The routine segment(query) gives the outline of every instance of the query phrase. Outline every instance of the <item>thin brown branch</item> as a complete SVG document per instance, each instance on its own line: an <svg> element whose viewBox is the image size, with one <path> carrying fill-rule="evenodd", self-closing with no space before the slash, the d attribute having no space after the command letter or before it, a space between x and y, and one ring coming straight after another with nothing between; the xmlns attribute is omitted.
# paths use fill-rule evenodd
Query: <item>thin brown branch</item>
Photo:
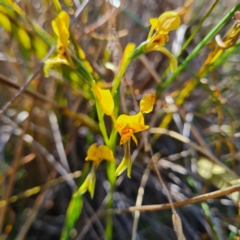
<svg viewBox="0 0 240 240"><path fill-rule="evenodd" d="M207 200L216 198L228 195L234 192L240 191L240 184L233 186L223 189L212 192L211 193L203 194L199 196L187 199L182 201L172 203L175 208L180 207L199 202L202 202ZM105 211L99 212L99 215L111 214L118 215L129 213L132 213L136 211L144 212L157 211L171 209L171 205L172 204L168 203L166 204L148 205L137 207L133 206L125 209L112 209Z"/></svg>

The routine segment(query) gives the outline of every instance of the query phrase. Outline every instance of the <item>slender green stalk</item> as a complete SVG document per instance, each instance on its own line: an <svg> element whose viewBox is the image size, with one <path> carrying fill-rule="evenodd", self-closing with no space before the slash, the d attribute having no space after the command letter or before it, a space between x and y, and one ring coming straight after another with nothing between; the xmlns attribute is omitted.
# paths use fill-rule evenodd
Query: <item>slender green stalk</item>
<svg viewBox="0 0 240 240"><path fill-rule="evenodd" d="M107 146L109 145L109 141L106 128L104 118L104 113L103 113L98 101L97 98L95 98L96 108L99 121L99 127L105 142Z"/></svg>

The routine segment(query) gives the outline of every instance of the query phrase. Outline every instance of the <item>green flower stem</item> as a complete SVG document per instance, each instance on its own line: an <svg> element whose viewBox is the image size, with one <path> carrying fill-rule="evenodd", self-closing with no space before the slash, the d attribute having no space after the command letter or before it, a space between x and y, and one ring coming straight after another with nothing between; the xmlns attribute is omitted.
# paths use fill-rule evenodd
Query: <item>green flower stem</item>
<svg viewBox="0 0 240 240"><path fill-rule="evenodd" d="M113 195L115 187L116 179L115 172L116 168L116 164L111 162L107 162L107 166L106 171L109 183L110 183L111 188L109 189L108 196L108 201L106 205L107 209L111 209L113 205ZM106 239L112 239L113 233L113 225L112 216L109 214L107 214L106 219L106 227L105 231ZM109 140L108 147L110 147L115 155L116 144L117 132L113 123L111 134ZM113 115L115 115L112 118L114 123L114 119L117 114L119 110L119 94L120 94L118 90L116 94L114 97L114 104L115 106Z"/></svg>
<svg viewBox="0 0 240 240"><path fill-rule="evenodd" d="M119 109L120 103L120 92L118 91L117 90L120 84L122 78L128 66L132 60L145 53L144 49L148 41L145 41L136 48L128 57L123 63L118 73L114 78L113 82L112 95L114 99L114 107L115 105L114 112L114 117L118 116ZM115 173L115 165L113 170L111 163L108 163L107 172L108 178L111 183L112 189L115 184L115 178L116 180ZM113 125L109 141L108 146L115 152L117 132L114 126Z"/></svg>
<svg viewBox="0 0 240 240"><path fill-rule="evenodd" d="M230 12L213 28L209 33L196 47L192 52L183 62L177 69L175 73L170 76L163 84L160 90L159 94L165 90L175 79L182 71L188 64L200 51L217 33L224 25L233 15L240 7L240 3L239 3L233 8L232 8Z"/></svg>
<svg viewBox="0 0 240 240"><path fill-rule="evenodd" d="M55 8L58 13L62 11L60 3L59 4L58 0L53 0L53 5L54 3Z"/></svg>
<svg viewBox="0 0 240 240"><path fill-rule="evenodd" d="M134 50L132 54L124 61L118 73L114 78L113 82L112 95L114 99L114 116L118 116L119 108L120 92L118 91L117 90L120 84L122 78L130 62L135 58L140 55L144 53L143 49L141 44L139 47ZM113 200L113 193L115 186L116 179L115 172L116 167L115 164L109 162L108 164L107 162L107 173L108 179L111 185L111 187L109 193L109 200L106 207L109 209L112 208ZM107 239L112 239L113 233L113 225L112 216L108 214L106 217L106 225L105 234ZM114 126L113 126L109 140L107 144L115 153L116 142L117 132Z"/></svg>
<svg viewBox="0 0 240 240"><path fill-rule="evenodd" d="M139 46L130 55L123 63L118 73L114 78L113 82L112 95L114 99L114 107L115 105L113 120L118 114L119 110L120 92L118 91L117 90L120 84L122 78L125 73L126 70L131 61L137 57L142 54L144 54L143 47L148 42L145 42ZM109 191L109 200L106 206L108 209L112 208L113 200L113 193L115 186L116 178L115 174L116 166L114 163L107 162L107 173L108 179L111 185L111 187ZM112 216L108 214L106 217L106 225L105 234L107 239L112 239L113 233L113 225ZM115 152L117 133L117 132L114 126L113 125L109 141L105 143Z"/></svg>
<svg viewBox="0 0 240 240"><path fill-rule="evenodd" d="M94 93L95 98L96 108L99 121L99 127L105 142L108 147L109 145L109 139L108 137L106 128L104 118L104 114L98 101L97 97L96 97Z"/></svg>

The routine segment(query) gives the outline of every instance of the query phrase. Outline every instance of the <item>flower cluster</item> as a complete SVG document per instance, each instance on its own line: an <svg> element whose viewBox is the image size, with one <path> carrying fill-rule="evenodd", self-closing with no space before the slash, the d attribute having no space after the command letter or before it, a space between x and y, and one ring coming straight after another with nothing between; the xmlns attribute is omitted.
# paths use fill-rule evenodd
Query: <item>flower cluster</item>
<svg viewBox="0 0 240 240"><path fill-rule="evenodd" d="M128 168L127 175L130 179L132 162L131 160L130 147L131 138L138 146L138 142L134 134L145 130L149 128L149 126L145 125L143 113L148 113L152 111L155 100L155 94L147 94L140 102L140 111L136 114L131 116L124 114L120 115L117 119L113 118L115 128L119 133L121 137L120 141L120 145L124 145L124 155L123 159L121 163L116 170L115 174L118 176L126 169ZM114 102L111 95L110 91L101 89L99 87L95 87L94 90L95 93L104 113L108 115L112 116L114 107Z"/></svg>
<svg viewBox="0 0 240 240"><path fill-rule="evenodd" d="M114 79L113 84L112 93L110 90L101 88L96 84L92 85L93 92L95 97L97 106L100 106L102 112L107 115L112 117L115 129L120 135L120 145L123 145L124 151L124 155L122 160L116 170L115 175L118 176L127 169L127 176L131 178L131 170L132 164L130 147L132 139L138 146L138 141L135 134L142 131L147 130L150 126L145 125L144 114L151 112L153 110L153 106L155 102L155 94L147 94L140 102L140 111L134 115L130 115L122 114L116 118L114 114L114 102L113 98L128 64L135 58L141 54L153 51L160 51L168 57L170 61L170 69L174 72L177 67L177 61L174 55L171 54L164 46L169 39L169 32L178 28L180 24L180 18L178 14L174 12L167 12L162 14L159 18L154 18L150 19L151 28L147 39L148 40L135 49L135 44L131 43L127 45L123 54L122 60L119 65L119 71ZM101 159L105 159L109 161L113 161L114 157L109 151L112 151L106 146L97 147L96 144L90 147L88 151L86 160L94 160L93 169L89 174L81 188L83 193L87 188L93 197L93 193L95 184L95 171ZM104 151L100 151L100 148L105 149ZM106 151L108 151L108 155L106 155Z"/></svg>
<svg viewBox="0 0 240 240"><path fill-rule="evenodd" d="M140 100L139 112L134 115L121 114L119 117L117 113L118 111L114 103L114 99L117 103L118 96L115 96L120 84L122 78L125 73L126 69L131 61L140 55L153 51L158 51L166 55L170 61L170 68L173 73L177 67L177 60L164 46L169 40L169 32L178 28L180 24L180 16L175 12L165 12L158 18L154 18L150 19L151 28L147 40L137 47L133 43L129 43L125 48L122 59L118 67L118 70L112 83L112 89L103 89L96 83L88 69L78 58L76 61L76 57L72 52L69 40L70 36L69 28L70 24L70 19L67 13L62 10L60 4L56 4L59 12L58 16L52 21L52 27L54 32L57 37L57 55L53 58L48 59L45 63L44 72L47 77L49 69L56 65L65 64L73 68L76 63L76 71L81 71L83 77L87 79L91 87L96 104L97 112L99 120L99 126L105 142L107 146L103 145L99 146L95 143L90 146L87 152L87 156L84 160L93 162L91 169L85 180L77 192L83 194L88 190L93 198L96 180L96 171L103 159L111 162L115 162L114 156L110 146L115 145L114 142L118 132L120 136L120 145L123 145L124 151L123 159L115 171L115 175L119 176L123 171L127 170L127 176L131 178L131 170L132 164L130 147L132 139L137 146L139 144L135 134L146 130L150 127L145 124L144 115L152 111L155 101L155 94L148 94ZM104 120L104 114L111 117L114 125L110 138L108 136Z"/></svg>
<svg viewBox="0 0 240 240"><path fill-rule="evenodd" d="M120 164L116 170L115 175L118 176L125 170L127 169L127 175L130 179L131 175L131 169L132 165L130 149L131 138L138 146L138 142L134 134L138 132L143 131L149 128L149 126L145 125L143 113L148 113L152 111L155 100L155 94L149 94L144 97L140 102L140 110L137 114L132 116L123 114L118 117L116 122L114 116L113 118L114 102L112 96L109 90L102 89L95 84L93 87L94 94L95 93L103 112L108 116L112 116L115 123L114 127L119 133L121 137L120 141L120 145L124 145L124 156ZM90 172L81 186L78 192L82 194L88 190L93 198L94 192L96 179L96 175L95 173L101 161L104 159L108 161L115 162L115 160L111 149L104 145L98 147L96 143L93 143L90 147L87 152L87 157L84 159L87 161L93 161L93 165Z"/></svg>
<svg viewBox="0 0 240 240"><path fill-rule="evenodd" d="M121 137L120 144L123 144L124 148L124 155L123 159L121 163L116 170L116 176L119 176L126 168L127 170L127 175L130 179L131 173L131 169L132 163L130 151L130 146L131 140L132 138L136 145L138 145L138 142L134 134L135 133L143 131L149 128L149 126L145 125L143 113L148 113L152 111L154 103L155 103L155 94L147 94L140 102L140 111L135 115L130 116L128 115L123 114L118 117L115 123L115 128L119 133Z"/></svg>

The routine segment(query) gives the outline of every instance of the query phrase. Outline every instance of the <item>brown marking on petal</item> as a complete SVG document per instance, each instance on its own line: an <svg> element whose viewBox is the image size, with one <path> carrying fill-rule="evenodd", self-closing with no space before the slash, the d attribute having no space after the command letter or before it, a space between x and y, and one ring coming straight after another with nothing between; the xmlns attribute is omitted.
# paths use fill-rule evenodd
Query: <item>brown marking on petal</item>
<svg viewBox="0 0 240 240"><path fill-rule="evenodd" d="M133 130L130 128L124 128L121 132L121 139L120 144L122 144L128 141L131 136L133 136Z"/></svg>
<svg viewBox="0 0 240 240"><path fill-rule="evenodd" d="M63 50L63 46L59 46L58 49L58 51L62 51Z"/></svg>
<svg viewBox="0 0 240 240"><path fill-rule="evenodd" d="M122 131L122 135L129 134L131 135L133 133L133 129L129 128L124 128Z"/></svg>
<svg viewBox="0 0 240 240"><path fill-rule="evenodd" d="M165 43L165 39L161 36L163 35L157 35L155 38L154 36L153 43L156 43L163 46Z"/></svg>

